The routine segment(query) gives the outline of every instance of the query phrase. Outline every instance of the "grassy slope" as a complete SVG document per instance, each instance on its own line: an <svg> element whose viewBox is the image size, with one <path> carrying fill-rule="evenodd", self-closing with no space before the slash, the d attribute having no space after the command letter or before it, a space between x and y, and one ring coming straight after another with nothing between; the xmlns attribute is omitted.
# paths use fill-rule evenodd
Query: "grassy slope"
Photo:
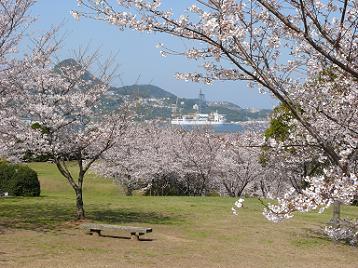
<svg viewBox="0 0 358 268"><path fill-rule="evenodd" d="M39 172L42 188L42 196L38 198L22 198L0 199L0 267L358 267L358 249L340 244L336 244L326 240L315 233L329 218L329 212L322 215L315 213L300 215L285 223L273 224L265 220L260 213L262 209L257 200L250 199L245 202L245 208L241 210L239 217L232 216L230 209L234 199L212 197L208 198L176 197L125 197L113 182L90 176L86 178L85 191L85 205L89 221L153 227L154 231L148 237L154 241L140 242L108 237L96 237L86 236L78 227L77 223L72 221L74 214L74 196L71 189L57 171L55 165L36 163L30 165ZM345 207L343 211L344 216L358 217L358 208Z"/></svg>

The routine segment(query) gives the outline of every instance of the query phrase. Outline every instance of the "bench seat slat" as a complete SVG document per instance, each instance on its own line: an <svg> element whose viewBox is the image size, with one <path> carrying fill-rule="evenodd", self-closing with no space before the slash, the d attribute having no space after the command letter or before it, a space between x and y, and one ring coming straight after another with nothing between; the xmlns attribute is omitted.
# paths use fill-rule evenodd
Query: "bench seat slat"
<svg viewBox="0 0 358 268"><path fill-rule="evenodd" d="M143 234L152 232L152 228L139 227L127 226L121 226L106 224L82 224L81 227L86 229L95 230L121 230L136 233Z"/></svg>

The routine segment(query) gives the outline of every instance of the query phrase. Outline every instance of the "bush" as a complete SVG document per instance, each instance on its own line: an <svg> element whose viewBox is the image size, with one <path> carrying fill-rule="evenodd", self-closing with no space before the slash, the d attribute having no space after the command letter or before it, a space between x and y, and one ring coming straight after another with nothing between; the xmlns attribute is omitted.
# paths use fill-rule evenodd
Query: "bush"
<svg viewBox="0 0 358 268"><path fill-rule="evenodd" d="M0 162L0 192L8 192L12 196L40 196L40 185L37 174L34 170L26 166L17 164L12 164L5 162Z"/></svg>

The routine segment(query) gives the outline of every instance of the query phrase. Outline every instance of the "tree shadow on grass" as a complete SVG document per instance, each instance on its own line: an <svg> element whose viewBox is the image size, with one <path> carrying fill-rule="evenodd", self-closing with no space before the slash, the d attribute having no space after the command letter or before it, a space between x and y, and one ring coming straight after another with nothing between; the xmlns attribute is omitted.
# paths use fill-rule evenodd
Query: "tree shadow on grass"
<svg viewBox="0 0 358 268"><path fill-rule="evenodd" d="M4 204L0 204L0 230L13 229L20 229L37 231L41 232L60 231L69 228L73 228L80 223L76 221L74 208L73 204L63 204L38 202L38 203L23 204L16 203ZM167 216L157 212L137 211L134 209L115 209L111 210L107 209L101 209L101 206L91 206L87 207L87 220L105 223L116 224L142 223L153 224L170 224L179 220L175 217Z"/></svg>
<svg viewBox="0 0 358 268"><path fill-rule="evenodd" d="M54 230L62 224L67 221L73 220L73 211L69 207L57 204L19 204L16 203L12 204L7 204L0 207L0 224L3 228L32 230L41 231L49 231Z"/></svg>
<svg viewBox="0 0 358 268"><path fill-rule="evenodd" d="M312 248L319 247L330 244L332 241L324 234L323 229L323 228L318 229L312 228L303 228L301 229L305 231L304 232L299 234L292 238L291 243L295 246L299 247L300 248Z"/></svg>
<svg viewBox="0 0 358 268"><path fill-rule="evenodd" d="M171 216L167 216L156 212L145 212L135 211L131 209L122 209L110 210L99 210L89 211L88 218L93 220L107 223L112 224L118 224L137 223L166 224L170 224L179 220L175 217Z"/></svg>
<svg viewBox="0 0 358 268"><path fill-rule="evenodd" d="M101 237L117 239L130 240L134 240L144 242L151 242L156 240L151 238L146 238L140 237L138 240L136 239L131 238L131 237L119 235L114 235L102 234L100 235Z"/></svg>

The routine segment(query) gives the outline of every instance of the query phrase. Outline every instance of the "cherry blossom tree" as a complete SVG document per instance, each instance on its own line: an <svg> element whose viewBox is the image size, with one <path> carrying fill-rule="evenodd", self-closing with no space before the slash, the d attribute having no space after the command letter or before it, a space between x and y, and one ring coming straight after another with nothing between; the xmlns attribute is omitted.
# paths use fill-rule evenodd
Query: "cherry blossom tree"
<svg viewBox="0 0 358 268"><path fill-rule="evenodd" d="M222 147L218 155L218 160L219 166L217 169L220 175L223 185L230 196L235 197L241 197L246 189L246 194L255 195L261 188L261 183L264 173L259 161L260 153L260 145L262 142L262 138L259 133L247 132L246 133L238 134L233 137L225 137L223 141L225 146Z"/></svg>
<svg viewBox="0 0 358 268"><path fill-rule="evenodd" d="M172 145L172 132L168 129L158 127L153 124L136 123L131 125L126 133L121 137L116 137L117 143L102 156L100 161L93 167L93 171L101 175L112 178L126 189L126 195L131 195L132 191L145 188L149 190L154 179L159 177L164 178L171 173L171 169L174 165L174 161L170 152Z"/></svg>
<svg viewBox="0 0 358 268"><path fill-rule="evenodd" d="M286 190L292 187L299 193L308 186L307 182L305 181L307 176L322 174L323 168L329 164L327 161L325 162L318 161L320 153L315 146L309 145L304 142L298 142L296 139L295 143L287 143L281 148L269 146L266 144L261 150L260 161L266 173L273 173L274 175L268 178L271 184L275 181L278 187L276 193L271 193L276 197L282 195L282 188L286 188ZM264 134L266 142L273 140L278 143L285 142L289 139L290 132L292 132L296 126L292 125L292 116L288 109L283 105L280 105L274 109L269 126L265 131Z"/></svg>
<svg viewBox="0 0 358 268"><path fill-rule="evenodd" d="M196 1L179 17L169 9L162 8L160 0L150 1L109 1L79 0L80 11L73 11L74 18L89 17L108 22L121 29L129 28L141 31L165 33L192 41L193 47L181 52L175 52L163 46L162 54L179 54L196 61L205 69L203 73L178 74L177 78L208 83L217 80L246 80L251 84L256 85L263 91L269 92L285 105L292 114L292 123L297 127L289 134L291 146L298 143L317 148L319 155L319 161L329 162L329 166L321 176L306 177L306 182L310 185L302 194L294 190L290 191L280 200L278 206L270 206L265 213L273 222L292 217L292 211L307 211L318 208L324 208L334 203L337 213L341 203L350 203L357 192L356 160L357 156L357 111L358 47L357 22L358 5L357 1L321 1L299 0L275 1L257 0L253 1L239 0L220 0ZM327 74L327 79L317 79L328 67L336 78L332 82ZM270 146L286 146L281 142L275 142Z"/></svg>
<svg viewBox="0 0 358 268"><path fill-rule="evenodd" d="M218 161L217 157L220 149L223 145L223 142L220 142L219 138L207 128L197 128L199 129L187 130L182 129L178 131L176 143L173 147L174 149L175 160L177 163L183 178L186 182L188 188L193 195L205 195L216 188L217 183L214 180L218 165Z"/></svg>
<svg viewBox="0 0 358 268"><path fill-rule="evenodd" d="M152 174L148 177L151 179L150 184L150 188L148 188L149 194L166 195L170 187L176 188L177 192L181 192L180 186L183 170L179 169L180 165L177 161L175 151L178 144L178 132L176 129L169 127L159 126L155 124L150 124L147 128L148 135L146 135L145 144L149 144L149 148L143 156L143 162L147 162L146 174Z"/></svg>
<svg viewBox="0 0 358 268"><path fill-rule="evenodd" d="M305 110L311 118L312 122L314 121L320 126L319 130L322 136L326 135L326 140L336 148L340 150L340 164L338 167L322 150L317 141L307 134L306 130L300 126L296 120L292 118L289 123L294 129L285 141L279 142L279 146L284 147L286 152L287 157L285 161L287 164L302 165L308 164L309 170L312 174L306 174L304 181L307 186L302 192L293 190L287 195L284 202L278 206L274 206L275 214L287 217L293 216L287 208L302 201L304 204L296 209L302 211L306 211L320 207L321 211L335 202L350 203L353 199L357 192L356 170L357 162L357 137L356 133L357 125L357 112L354 107L357 102L357 94L355 89L350 86L355 87L354 81L348 82L337 69L329 69L331 70L320 73L319 77L311 80L299 91L301 95L296 99L301 100L300 104L305 104ZM338 222L339 210L336 210L335 218L332 219L333 223ZM311 198L318 192L321 197L316 199ZM316 97L312 98L313 92L317 92ZM324 169L318 172L311 172L318 169ZM351 99L346 102L346 98ZM347 175L346 171L351 171Z"/></svg>
<svg viewBox="0 0 358 268"><path fill-rule="evenodd" d="M16 99L21 89L18 85L21 73L28 71L23 63L23 58L19 56L18 48L21 43L23 36L29 25L33 22L33 18L28 16L28 12L34 1L30 0L8 0L0 2L0 129L0 154L3 154L16 141L14 129L18 120L16 108L13 104L13 100Z"/></svg>
<svg viewBox="0 0 358 268"><path fill-rule="evenodd" d="M110 60L99 65L97 69L93 69L98 59L96 54L78 53L76 61L68 61L64 64L55 65L54 54L59 48L59 43L54 38L56 28L38 38L33 37L30 49L22 49L20 55L19 48L24 36L34 19L28 16L29 9L37 1L27 0L5 0L0 3L0 149L1 156L11 160L21 161L24 154L29 152L36 155L46 155L54 161L60 172L68 181L76 193L77 218L85 218L82 193L85 175L92 164L107 150L115 143L114 137L120 137L126 130L127 126L131 120L131 113L125 105L119 110L110 114L106 113L101 106L103 97L109 89L109 83L114 71L111 67ZM73 162L77 164L79 170L76 175L69 167ZM90 77L88 70L95 71L97 77Z"/></svg>
<svg viewBox="0 0 358 268"><path fill-rule="evenodd" d="M21 74L22 81L21 85L23 94L16 101L19 116L28 120L22 120L22 127L27 128L26 136L20 137L11 152L18 154L30 150L33 154L49 156L74 190L76 196L77 218L82 220L85 216L83 201L83 187L85 176L92 164L100 158L104 152L111 148L120 137L124 134L131 119L130 109L124 105L121 109L110 114L101 106L103 97L110 88L109 83L112 72L108 64L99 64L99 70L93 69L95 63L98 59L96 54L79 53L76 60L70 60L57 65L53 65L52 54L58 47L47 39L40 39L32 55L27 56L25 63L30 66L27 72ZM71 163L76 163L79 172L70 169ZM99 76L89 77L89 69Z"/></svg>
<svg viewBox="0 0 358 268"><path fill-rule="evenodd" d="M1 1L0 8L0 70L1 86L0 91L1 97L12 92L13 88L14 77L24 69L21 68L21 61L14 56L17 55L19 45L23 38L23 35L29 25L34 20L28 15L29 8L33 5L34 1L30 0L7 0Z"/></svg>

